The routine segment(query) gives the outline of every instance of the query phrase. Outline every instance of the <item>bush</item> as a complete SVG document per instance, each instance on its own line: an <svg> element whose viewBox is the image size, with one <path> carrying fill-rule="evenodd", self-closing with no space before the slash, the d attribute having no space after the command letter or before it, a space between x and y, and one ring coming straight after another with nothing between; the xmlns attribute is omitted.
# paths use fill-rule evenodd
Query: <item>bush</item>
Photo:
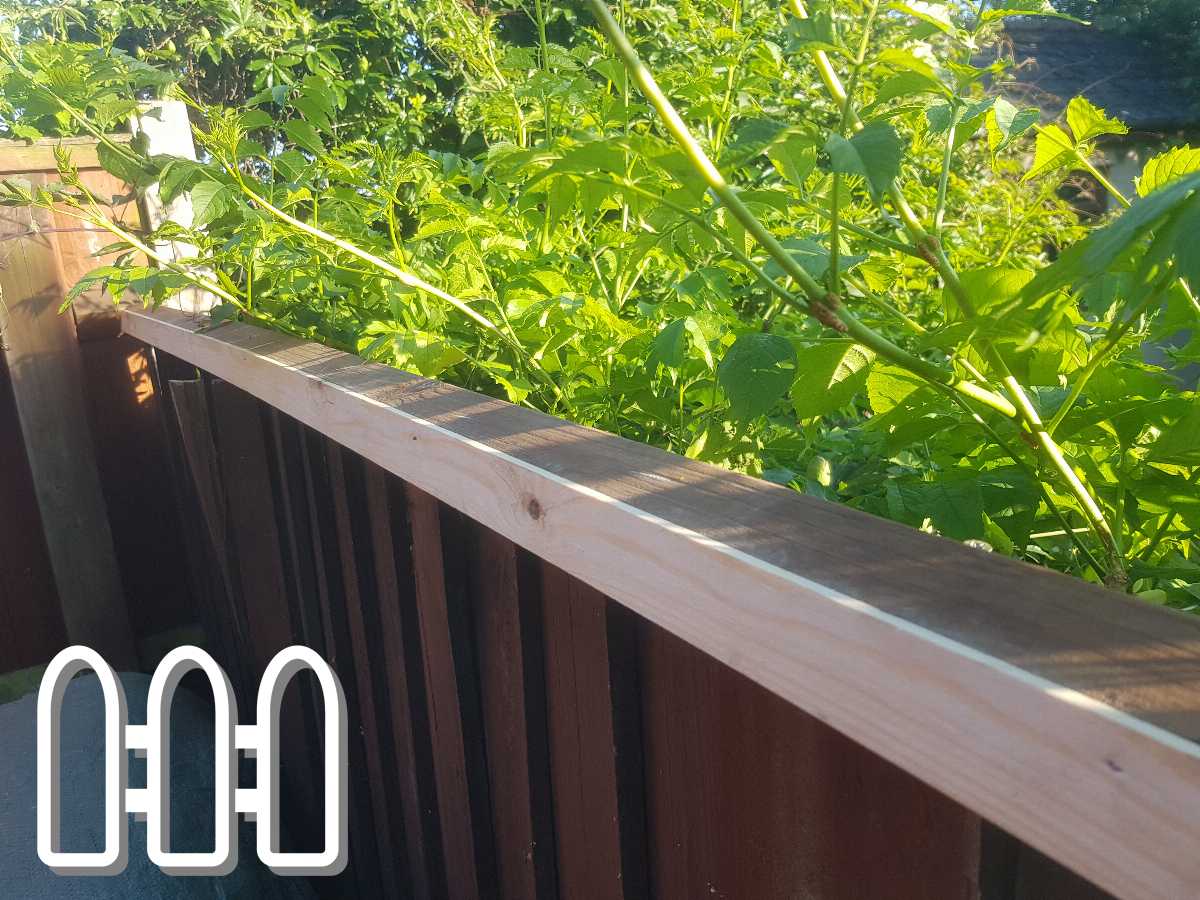
<svg viewBox="0 0 1200 900"><path fill-rule="evenodd" d="M1199 307L1186 282L1200 280L1191 235L1200 212L1200 160L1184 151L1150 164L1131 212L1087 230L1054 195L1067 172L1088 169L1096 139L1124 128L1080 98L1058 126L987 94L971 49L995 38L1002 19L1039 4L1013 0L958 14L936 5L858 0L784 10L762 2L623 3L616 21L545 0L481 12L451 0L406 5L407 25L456 93L445 100L461 140L437 150L363 139L342 126L347 100L304 81L244 109L198 106L203 164L107 151L111 169L138 186L159 181L166 196L191 190L198 229L188 233L211 277L171 263L151 270L128 260L88 277L157 301L191 278L223 298L216 316L256 321L857 507L1185 607L1196 603L1197 400L1141 359L1140 344L1195 322ZM68 76L37 64L38 48L12 49L10 79L36 94ZM9 202L68 203L80 217L105 224L64 165L65 188L54 197L8 186ZM663 88L628 77L637 67L626 33ZM148 249L141 237L117 234L132 249Z"/></svg>

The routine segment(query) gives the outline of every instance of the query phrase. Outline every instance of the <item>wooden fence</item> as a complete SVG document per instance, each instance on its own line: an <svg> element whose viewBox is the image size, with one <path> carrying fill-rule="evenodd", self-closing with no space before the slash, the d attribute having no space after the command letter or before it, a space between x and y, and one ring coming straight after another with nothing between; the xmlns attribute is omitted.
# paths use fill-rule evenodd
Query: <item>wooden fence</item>
<svg viewBox="0 0 1200 900"><path fill-rule="evenodd" d="M119 310L101 287L85 291L68 314L58 314L65 294L83 274L112 257L96 258L97 251L112 243L111 235L64 214L18 207L0 207L0 652L0 674L46 662L67 642L87 642L119 667L135 668L139 643L180 626L190 604L174 575L183 551L176 541L170 485L162 461L161 421L144 348L120 333ZM134 194L99 165L94 140L0 141L0 178L19 178L38 186L59 180L54 150L60 143L69 152L84 184L106 203L111 217L136 227L141 213Z"/></svg>
<svg viewBox="0 0 1200 900"><path fill-rule="evenodd" d="M580 426L241 323L205 330L185 313L126 311L124 331L156 351L155 381L170 428L173 483L179 488L191 583L213 647L246 700L264 664L278 648L299 641L322 651L343 678L352 716L351 866L341 878L317 885L330 896L448 898L993 898L1198 897L1200 862L1195 841L1200 803L1200 622L1044 571ZM287 710L284 772L295 846L312 846L303 823L318 821L316 702L304 692Z"/></svg>

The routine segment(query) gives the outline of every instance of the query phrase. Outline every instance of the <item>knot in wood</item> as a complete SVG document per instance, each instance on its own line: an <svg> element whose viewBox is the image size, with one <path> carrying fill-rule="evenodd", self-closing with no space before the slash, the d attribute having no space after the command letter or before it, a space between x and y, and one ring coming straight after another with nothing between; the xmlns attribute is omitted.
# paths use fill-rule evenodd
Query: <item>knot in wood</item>
<svg viewBox="0 0 1200 900"><path fill-rule="evenodd" d="M526 503L525 508L530 517L536 521L541 519L544 513L543 508L537 498L531 496Z"/></svg>

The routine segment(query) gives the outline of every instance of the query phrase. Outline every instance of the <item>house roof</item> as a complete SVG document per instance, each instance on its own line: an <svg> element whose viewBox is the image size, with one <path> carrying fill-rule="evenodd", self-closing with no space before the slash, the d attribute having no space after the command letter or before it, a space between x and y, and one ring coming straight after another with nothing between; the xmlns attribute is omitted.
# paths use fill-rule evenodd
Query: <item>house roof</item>
<svg viewBox="0 0 1200 900"><path fill-rule="evenodd" d="M1049 118L1058 116L1072 97L1081 94L1135 131L1174 131L1200 127L1200 102L1185 80L1149 48L1129 38L1068 21L1011 19L1005 27L1015 65L996 85L1015 103L1040 107Z"/></svg>

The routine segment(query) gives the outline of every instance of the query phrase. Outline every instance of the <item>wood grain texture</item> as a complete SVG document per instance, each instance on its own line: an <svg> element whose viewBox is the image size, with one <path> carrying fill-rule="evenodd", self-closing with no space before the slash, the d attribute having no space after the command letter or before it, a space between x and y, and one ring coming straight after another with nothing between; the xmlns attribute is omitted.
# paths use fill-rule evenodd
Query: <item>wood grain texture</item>
<svg viewBox="0 0 1200 900"><path fill-rule="evenodd" d="M465 614L461 584L449 580L461 578L462 571L447 563L444 550L453 543L442 536L447 525L438 500L409 484L405 490L411 536L417 609L423 660L440 827L449 897L454 900L496 896L495 867L480 722L470 627Z"/></svg>
<svg viewBox="0 0 1200 900"><path fill-rule="evenodd" d="M0 674L47 662L66 644L66 635L50 560L43 533L39 508L6 366L0 361L0 520Z"/></svg>
<svg viewBox="0 0 1200 900"><path fill-rule="evenodd" d="M100 168L96 150L97 141L89 136L77 138L43 139L31 143L19 140L0 140L0 176L25 175L32 173L54 173L57 177L57 164L54 149L60 146L68 151L74 165L83 170ZM119 143L131 141L131 135L114 134L108 137Z"/></svg>
<svg viewBox="0 0 1200 900"><path fill-rule="evenodd" d="M533 900L555 896L554 826L551 798L540 606L536 567L522 564L516 546L491 530L472 523L467 527L466 554L477 651L500 897L506 900Z"/></svg>
<svg viewBox="0 0 1200 900"><path fill-rule="evenodd" d="M410 896L415 900L445 897L448 889L438 826L436 786L415 590L412 544L403 484L373 464L365 463L365 485L379 606L379 635L383 659L380 668L385 679L391 736L392 770L399 798L397 803L404 825L403 834Z"/></svg>
<svg viewBox="0 0 1200 900"><path fill-rule="evenodd" d="M206 387L194 370L175 358L157 352L159 360L159 384L165 382L170 403L172 445L177 455L177 471L184 477L177 482L177 495L184 510L191 577L202 608L198 611L212 649L218 651L217 659L230 677L237 696L244 704L254 691L250 670L253 662L242 609L236 601L233 569L228 550L228 530L223 489L216 449L213 440Z"/></svg>
<svg viewBox="0 0 1200 900"><path fill-rule="evenodd" d="M229 379L613 598L1118 895L1177 897L1200 892L1200 860L1188 850L1200 794L1200 622L1075 581L591 430L250 326L230 325L201 335L180 315L129 312L125 330Z"/></svg>
<svg viewBox="0 0 1200 900"><path fill-rule="evenodd" d="M629 727L641 713L634 684L623 677L637 666L629 623L621 619L605 596L549 564L542 568L542 612L544 629L548 725L555 822L559 889L562 896L604 900L634 900L647 895L645 848L644 805L641 789L641 741Z"/></svg>
<svg viewBox="0 0 1200 900"><path fill-rule="evenodd" d="M404 836L395 800L397 796L395 773L387 763L394 755L390 747L390 731L380 723L386 712L386 701L377 690L375 679L376 664L382 663L378 639L380 634L377 585L375 577L361 460L336 448L330 448L329 459L342 565L344 597L357 697L356 737L363 745L372 815L372 822L378 850L382 898L397 900L403 896L402 843Z"/></svg>
<svg viewBox="0 0 1200 900"><path fill-rule="evenodd" d="M870 897L961 900L978 898L979 821L972 813L735 672L644 620L639 637L652 884L658 900L816 897L837 900Z"/></svg>
<svg viewBox="0 0 1200 900"><path fill-rule="evenodd" d="M96 454L96 463L133 633L137 640L186 626L194 621L195 599L187 579L178 577L186 565L179 512L170 482L166 437L162 427L161 397L153 377L149 349L125 336L80 343L85 401ZM157 660L142 659L143 665L152 666Z"/></svg>
<svg viewBox="0 0 1200 900"><path fill-rule="evenodd" d="M323 656L339 676L346 696L350 735L358 735L362 718L354 652L347 609L347 592L341 547L341 531L336 494L342 487L342 447L321 435L305 429L302 450L311 515L312 550L317 576L317 593L322 634ZM347 870L327 884L323 879L317 885L325 897L338 898L346 896L380 896L383 888L379 849L374 826L372 793L374 788L369 779L364 741L352 739L349 743L349 808L350 858Z"/></svg>
<svg viewBox="0 0 1200 900"><path fill-rule="evenodd" d="M128 669L136 664L136 652L96 462L94 442L88 424L80 350L71 317L57 315L67 286L51 217L43 211L12 207L0 211L0 245L3 249L0 288L7 314L4 357L16 405L68 639L98 649L113 665ZM31 175L31 181L45 181L43 176Z"/></svg>

